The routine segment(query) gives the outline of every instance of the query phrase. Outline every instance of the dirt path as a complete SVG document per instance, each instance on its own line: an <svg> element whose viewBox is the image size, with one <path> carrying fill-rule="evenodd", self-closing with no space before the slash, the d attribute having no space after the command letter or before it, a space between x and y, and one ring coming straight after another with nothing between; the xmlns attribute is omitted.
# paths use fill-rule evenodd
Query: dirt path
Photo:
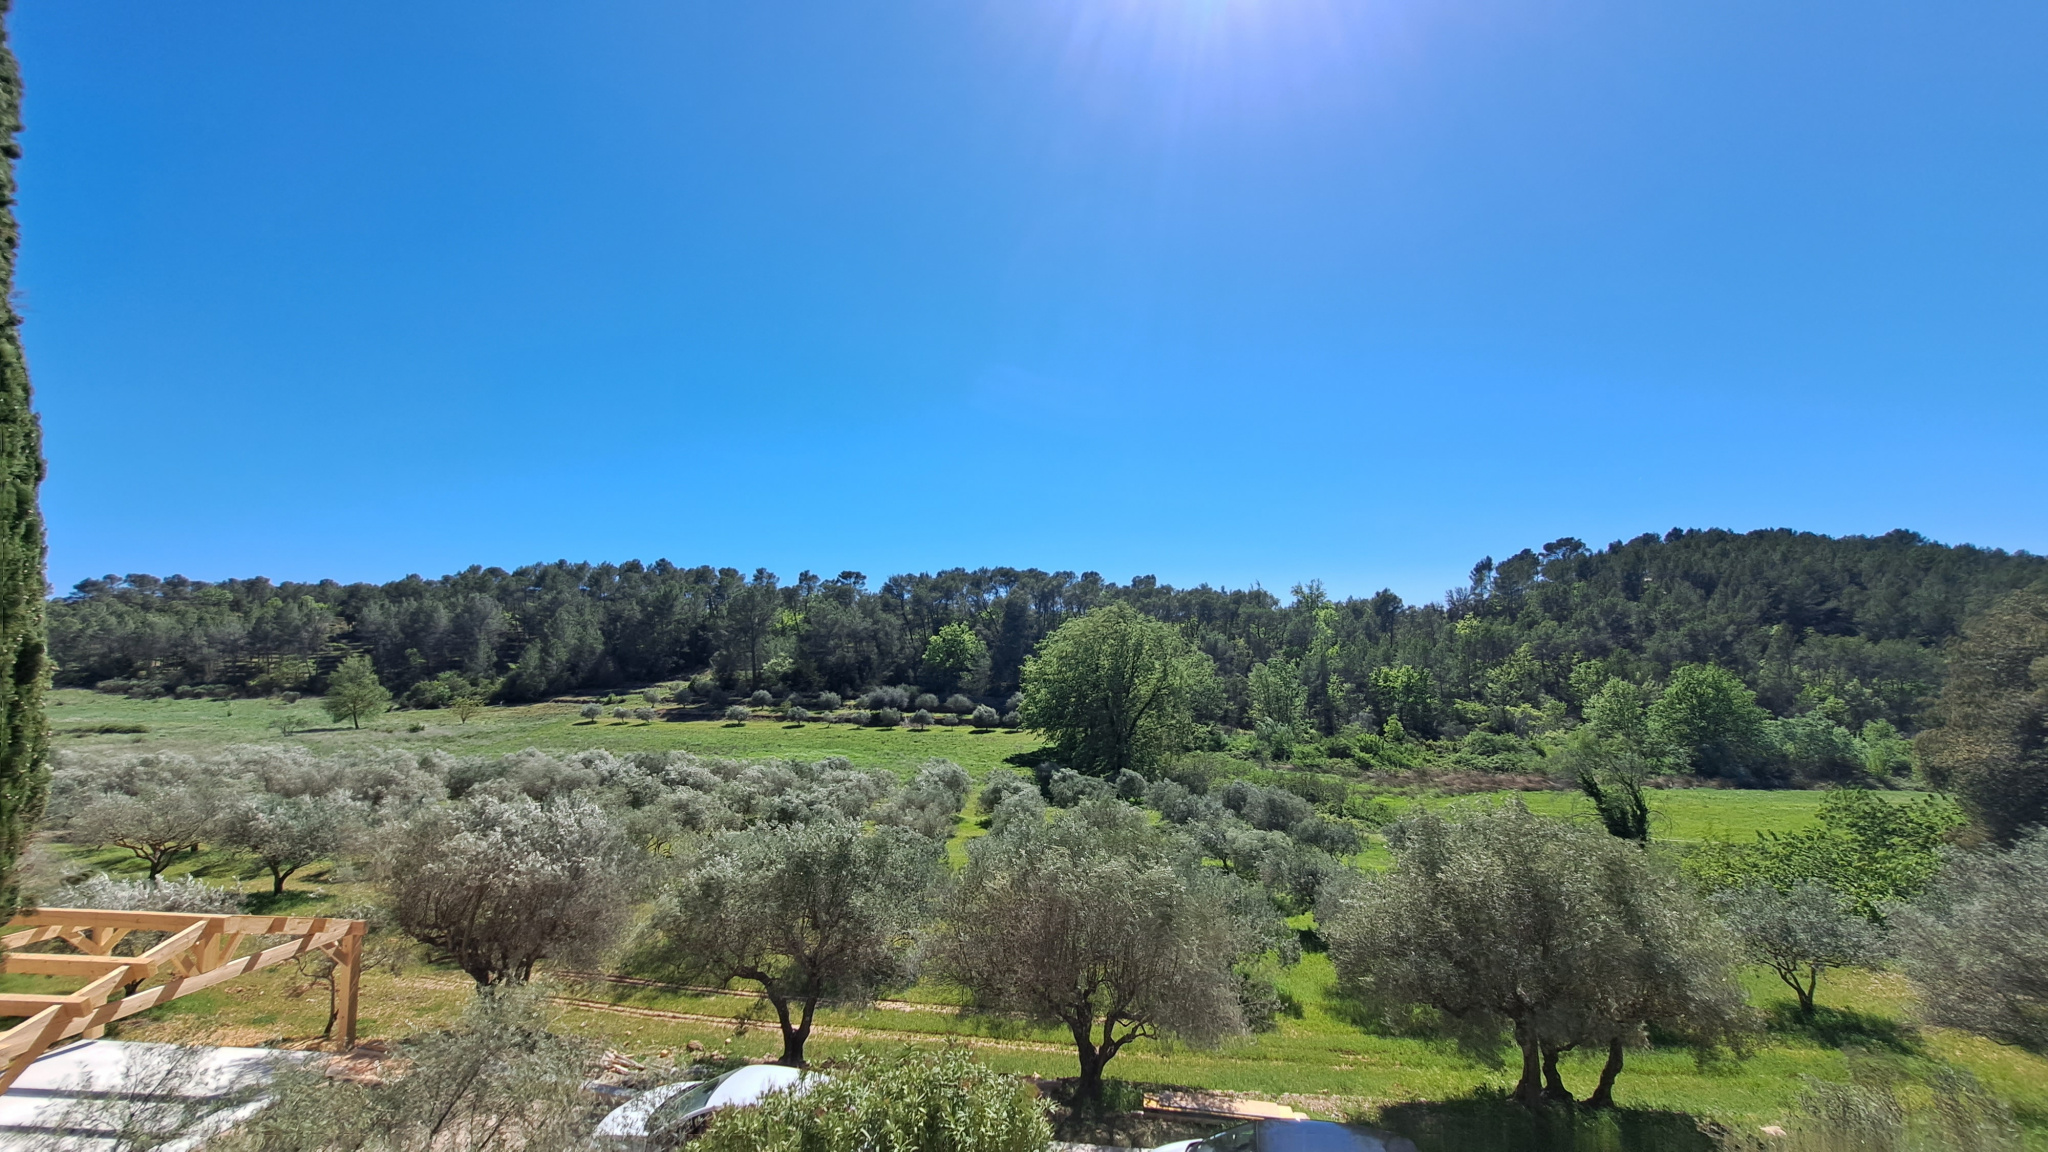
<svg viewBox="0 0 2048 1152"><path fill-rule="evenodd" d="M952 1033L940 1034L902 1030L859 1028L819 1024L813 1026L811 1036L933 1044L956 1041L972 1047L1067 1054L1074 1050L1069 1046L1040 1042L1013 1040ZM615 1004L605 1001L558 994L550 996L551 1002L570 1008L647 1019L710 1024L731 1028L743 1022L739 1017L713 1014L680 1012ZM414 983L439 988L471 988L471 984L428 978L414 978ZM747 1021L749 1028L756 1022Z"/></svg>

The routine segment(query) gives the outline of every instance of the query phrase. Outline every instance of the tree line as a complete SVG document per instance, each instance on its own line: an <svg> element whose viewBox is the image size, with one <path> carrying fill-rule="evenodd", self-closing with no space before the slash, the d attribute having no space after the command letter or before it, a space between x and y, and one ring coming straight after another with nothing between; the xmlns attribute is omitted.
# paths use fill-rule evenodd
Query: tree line
<svg viewBox="0 0 2048 1152"><path fill-rule="evenodd" d="M1910 532L1838 539L1806 533L1675 530L1594 549L1570 537L1474 566L1469 584L1432 603L1408 604L1391 592L1337 600L1312 581L1281 597L1265 589L1176 588L1142 576L1120 585L1097 574L997 568L893 576L874 585L858 571L785 580L764 569L558 562L372 585L114 576L84 581L48 605L59 684L107 683L138 692L318 690L344 651L362 651L395 694L451 673L513 702L595 688L709 678L725 691L853 694L887 684L996 700L1019 689L1028 655L1064 621L1113 602L1172 625L1214 664L1222 690L1208 711L1217 723L1251 728L1260 697L1277 685L1299 695L1304 726L1325 737L1365 714L1424 738L1526 728L1582 706L1589 662L1633 684L1659 683L1685 664L1709 664L1735 674L1775 718L1828 706L1851 732L1878 720L1910 735L1943 679L1937 648L1997 595L2048 579L2043 557L1930 542Z"/></svg>

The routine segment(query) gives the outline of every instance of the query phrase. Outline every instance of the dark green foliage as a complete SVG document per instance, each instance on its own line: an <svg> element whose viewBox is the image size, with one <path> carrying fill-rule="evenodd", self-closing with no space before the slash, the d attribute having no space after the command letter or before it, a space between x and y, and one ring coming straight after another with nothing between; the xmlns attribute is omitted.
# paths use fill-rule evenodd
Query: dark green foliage
<svg viewBox="0 0 2048 1152"><path fill-rule="evenodd" d="M1953 790L1975 818L1995 839L2008 843L2029 826L2048 822L2048 592L2028 591L2014 594L1968 624L1950 657L1950 679L1942 692L1939 710L1941 726L1921 735L1918 747L1932 783Z"/></svg>
<svg viewBox="0 0 2048 1152"><path fill-rule="evenodd" d="M1401 768L1438 760L1482 770L1545 771L1533 742L1587 715L1610 680L1634 687L1644 712L1683 666L1728 670L1769 718L1822 718L1760 733L1742 707L1707 713L1737 723L1729 734L1691 725L1687 752L1706 772L1765 782L1807 777L1842 780L1855 758L1899 771L1897 734L1915 734L1943 676L1939 649L1963 620L2004 593L2048 578L2048 558L1934 544L1908 532L1836 539L1787 531L1685 531L1592 549L1570 538L1477 567L1472 585L1437 603L1407 605L1389 592L1339 602L1311 583L1284 600L1261 589L1173 588L1143 576L1119 586L1096 574L996 568L895 576L874 586L857 571L781 583L773 573L655 563L534 565L373 586L230 581L215 585L144 576L88 581L50 606L52 643L66 684L132 678L159 692L190 684L250 685L291 658L332 666L338 641L366 647L383 683L401 693L446 671L503 678L504 701L693 677L694 697L724 708L717 691L858 695L874 686L919 683L935 692L985 693L1000 715L1015 710L1025 658L1062 624L1112 602L1169 625L1214 663L1220 690L1195 705L1194 724L1258 730L1269 758L1311 761L1349 749L1360 767ZM1891 741L1849 740L1875 721L1890 725ZM911 712L912 692L861 707ZM985 689L970 685L980 674L979 643L987 658ZM1325 740L1353 731L1334 751Z"/></svg>
<svg viewBox="0 0 2048 1152"><path fill-rule="evenodd" d="M21 153L14 139L21 128L22 81L12 49L0 38L0 915L11 914L19 899L15 865L40 814L47 785L47 727L42 703L47 675L43 525L37 494L44 473L39 422L33 410L26 360L19 333L20 318L13 310L14 272L19 236L13 209L16 187L13 164ZM9 5L0 0L0 19Z"/></svg>

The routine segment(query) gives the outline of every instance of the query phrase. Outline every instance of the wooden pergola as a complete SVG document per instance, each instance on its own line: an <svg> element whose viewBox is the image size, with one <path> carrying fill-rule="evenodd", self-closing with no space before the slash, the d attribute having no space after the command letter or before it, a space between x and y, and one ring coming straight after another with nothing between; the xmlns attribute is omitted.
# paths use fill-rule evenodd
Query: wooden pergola
<svg viewBox="0 0 2048 1152"><path fill-rule="evenodd" d="M0 1016L23 1018L0 1034L1 1094L7 1091L26 1068L57 1043L72 1036L99 1037L111 1022L218 984L319 950L335 961L336 1004L344 1047L354 1044L364 921L332 918L45 908L15 916L0 941L0 972L68 977L84 982L76 991L63 994L0 993ZM131 932L168 932L168 937L135 957L113 956L114 947ZM237 950L250 936L292 936L291 940L238 957ZM74 948L75 952L21 950L57 940Z"/></svg>

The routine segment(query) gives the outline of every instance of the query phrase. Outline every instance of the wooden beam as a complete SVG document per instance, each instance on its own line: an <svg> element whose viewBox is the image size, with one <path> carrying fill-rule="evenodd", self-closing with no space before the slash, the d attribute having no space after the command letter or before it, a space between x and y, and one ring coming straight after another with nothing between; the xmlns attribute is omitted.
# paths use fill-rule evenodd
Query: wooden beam
<svg viewBox="0 0 2048 1152"><path fill-rule="evenodd" d="M144 962L133 959L48 953L0 952L0 973L83 977L94 976L114 969L127 970L138 965L147 966Z"/></svg>

